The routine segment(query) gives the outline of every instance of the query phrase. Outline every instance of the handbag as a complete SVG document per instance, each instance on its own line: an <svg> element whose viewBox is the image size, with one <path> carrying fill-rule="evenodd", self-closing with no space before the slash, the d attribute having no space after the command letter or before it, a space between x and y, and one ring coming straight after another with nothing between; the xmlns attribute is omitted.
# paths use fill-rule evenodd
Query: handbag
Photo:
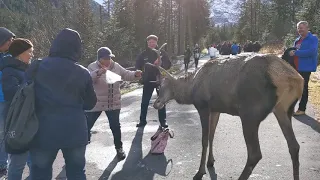
<svg viewBox="0 0 320 180"><path fill-rule="evenodd" d="M172 130L171 131L167 128L164 128L160 126L157 131L151 138L151 148L150 153L153 154L163 154L165 149L167 145L167 140L168 142L169 137L172 138L174 137L174 134Z"/></svg>

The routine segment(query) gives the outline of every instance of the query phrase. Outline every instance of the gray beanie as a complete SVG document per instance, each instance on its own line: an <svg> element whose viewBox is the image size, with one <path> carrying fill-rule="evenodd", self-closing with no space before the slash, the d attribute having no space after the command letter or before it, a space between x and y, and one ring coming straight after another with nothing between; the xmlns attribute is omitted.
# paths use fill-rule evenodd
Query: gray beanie
<svg viewBox="0 0 320 180"><path fill-rule="evenodd" d="M7 41L11 38L13 37L14 38L15 36L16 35L9 30L3 27L0 27L0 46L1 46Z"/></svg>

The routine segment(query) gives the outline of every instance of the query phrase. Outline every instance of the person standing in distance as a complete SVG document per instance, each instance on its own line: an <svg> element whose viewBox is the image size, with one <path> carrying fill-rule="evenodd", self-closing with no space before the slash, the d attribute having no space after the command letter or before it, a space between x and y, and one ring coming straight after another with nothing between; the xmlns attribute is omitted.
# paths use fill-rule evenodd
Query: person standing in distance
<svg viewBox="0 0 320 180"><path fill-rule="evenodd" d="M139 55L137 59L135 68L143 71L142 80L143 88L143 92L141 106L140 121L137 125L137 127L144 127L147 123L146 119L149 103L151 98L154 90L158 88L158 84L154 83L157 79L158 68L149 66L145 67L145 63L150 63L156 65L162 65L160 66L167 70L170 69L172 64L169 58L167 53L163 50L160 51L160 59L158 59L158 54L152 49L158 49L158 37L154 35L149 35L146 40L147 42L147 48ZM168 127L166 120L166 111L165 106L162 109L158 110L158 114L160 123L160 126L164 127ZM159 93L157 89L157 94Z"/></svg>

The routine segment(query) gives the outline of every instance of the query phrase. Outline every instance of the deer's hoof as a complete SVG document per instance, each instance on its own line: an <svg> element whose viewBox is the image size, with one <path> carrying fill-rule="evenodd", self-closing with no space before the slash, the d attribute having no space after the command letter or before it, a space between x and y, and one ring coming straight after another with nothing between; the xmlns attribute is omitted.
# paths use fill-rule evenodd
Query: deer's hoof
<svg viewBox="0 0 320 180"><path fill-rule="evenodd" d="M202 180L202 178L205 173L201 173L199 170L197 173L193 178L193 180Z"/></svg>

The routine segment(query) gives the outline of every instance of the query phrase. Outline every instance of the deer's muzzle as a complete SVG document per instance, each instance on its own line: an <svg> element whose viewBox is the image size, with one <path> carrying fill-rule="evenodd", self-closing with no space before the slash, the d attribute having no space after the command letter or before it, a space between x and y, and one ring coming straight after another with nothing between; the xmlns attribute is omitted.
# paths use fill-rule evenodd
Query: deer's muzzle
<svg viewBox="0 0 320 180"><path fill-rule="evenodd" d="M161 101L158 97L154 103L153 107L156 109L160 109L163 108L165 103L161 102Z"/></svg>

